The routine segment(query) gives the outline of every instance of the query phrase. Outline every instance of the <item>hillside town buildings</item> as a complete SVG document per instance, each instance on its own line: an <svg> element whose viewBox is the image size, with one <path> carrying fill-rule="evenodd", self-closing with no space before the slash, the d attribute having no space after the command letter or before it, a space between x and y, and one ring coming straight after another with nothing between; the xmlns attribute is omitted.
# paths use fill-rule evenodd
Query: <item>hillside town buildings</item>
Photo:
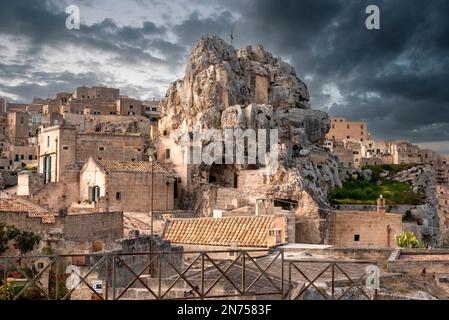
<svg viewBox="0 0 449 320"><path fill-rule="evenodd" d="M31 103L27 104L8 103L5 99L0 99L0 151L1 155L0 162L0 168L7 169L16 169L27 165L36 167L38 158L38 147L40 142L36 141L42 127L43 129L64 123L78 126L78 131L95 131L94 125L101 121L120 122L133 119L148 125L144 134L150 134L152 125L156 128L160 113L158 100L144 102L130 97L120 95L120 89L101 87L79 87L73 92L58 93L54 98L48 99L35 98ZM100 116L110 116L102 120Z"/></svg>
<svg viewBox="0 0 449 320"><path fill-rule="evenodd" d="M154 275L185 276L170 269L201 261L202 266L194 270L204 280L204 264L217 265L204 251L224 252L223 262L241 263L239 269L254 259L245 251L260 250L262 261L279 249L283 256L265 265L265 271L274 263L284 271L284 257L292 261L313 258L309 250L319 252L321 261L330 258L358 259L360 255L384 259L397 248L395 237L407 229L439 228L441 235L449 229L449 162L431 150L424 150L404 140L374 140L366 122L352 122L342 118L328 118L326 113L310 108L308 87L297 77L294 68L260 47L236 50L217 37L209 36L201 39L192 51L183 86L177 81L170 87L163 101L144 101L121 95L119 89L103 87L79 87L73 92L61 92L51 99L35 99L29 104L10 104L0 99L0 138L1 158L0 223L16 226L40 234L48 247L60 253L83 251L84 258L75 257L71 262L86 269L95 263L85 258L92 253L130 254L112 268L124 268L124 261L143 270L137 277L145 285L154 285L159 280L159 291L165 284ZM199 119L203 130L214 129L220 134L230 128L279 129L279 139L264 144L275 144L281 149L277 171L267 174L267 163L229 163L218 157L211 163L187 163L183 157L195 149L206 150L211 141L201 138L197 145L179 138L193 135L192 124ZM418 166L402 173L401 178L426 197L424 205L399 205L394 212L382 195L373 206L355 204L339 207L331 205L328 197L346 178L345 172L352 174L367 166L382 164L413 164ZM195 286L177 292L185 296L199 293ZM244 158L248 160L248 151L258 140L243 144ZM95 270L95 281L103 281L110 270L103 272ZM119 274L122 289L134 279ZM188 254L197 251L204 252L192 262ZM160 260L156 264L151 261L156 250ZM223 56L232 68L222 68ZM407 214L415 220L410 224L403 219ZM268 159L268 152L256 156ZM150 262L144 260L143 255L150 256ZM134 252L141 257L131 257ZM220 292L226 292L224 284Z"/></svg>
<svg viewBox="0 0 449 320"><path fill-rule="evenodd" d="M435 152L431 150L421 148L405 140L374 140L371 135L368 129L368 123L364 122L355 122L349 121L344 118L336 117L338 118L331 118L331 127L329 131L326 135L326 140L323 145L339 158L341 168L349 169L359 169L368 165L393 164L431 164L436 165L441 162L441 157Z"/></svg>

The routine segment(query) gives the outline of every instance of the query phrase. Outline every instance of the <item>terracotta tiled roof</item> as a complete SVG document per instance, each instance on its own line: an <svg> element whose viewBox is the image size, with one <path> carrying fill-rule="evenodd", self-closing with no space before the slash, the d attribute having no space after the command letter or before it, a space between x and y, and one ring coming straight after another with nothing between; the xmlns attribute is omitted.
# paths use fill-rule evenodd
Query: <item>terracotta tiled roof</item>
<svg viewBox="0 0 449 320"><path fill-rule="evenodd" d="M2 199L0 202L0 212L27 212L29 217L33 217L42 218L42 223L48 223L50 224L55 223L55 216L52 214L46 211L42 208L29 204L25 201L20 199Z"/></svg>
<svg viewBox="0 0 449 320"><path fill-rule="evenodd" d="M128 171L141 172L151 172L151 162L147 161L128 161L124 162L120 161L98 160L98 164L106 171L112 172L113 171L125 171L130 172ZM159 173L171 173L166 169L161 166L161 165L156 163L154 166L154 172Z"/></svg>
<svg viewBox="0 0 449 320"><path fill-rule="evenodd" d="M33 207L24 203L18 201L14 199L2 199L0 202L0 211L5 212L24 212L35 213L39 211L40 211Z"/></svg>
<svg viewBox="0 0 449 320"><path fill-rule="evenodd" d="M196 219L177 219L169 220L163 238L177 244L220 246L230 246L235 245L241 247L267 247L267 239L269 231L272 227L273 219L269 216L249 216L247 217L204 218Z"/></svg>

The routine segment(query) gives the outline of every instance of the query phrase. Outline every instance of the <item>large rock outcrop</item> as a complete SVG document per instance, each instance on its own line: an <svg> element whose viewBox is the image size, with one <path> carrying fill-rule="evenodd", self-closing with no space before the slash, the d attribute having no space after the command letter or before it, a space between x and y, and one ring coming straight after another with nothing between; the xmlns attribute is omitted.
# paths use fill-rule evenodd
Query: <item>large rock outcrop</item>
<svg viewBox="0 0 449 320"><path fill-rule="evenodd" d="M417 218L423 222L423 225L419 228L422 238L428 243L434 245L438 243L440 236L440 218L438 214L438 208L437 187L435 169L430 165L418 165L402 171L401 171L394 175L393 179L400 182L407 182L411 184L413 192L424 194L426 199L425 204L414 207L410 210L413 217Z"/></svg>
<svg viewBox="0 0 449 320"><path fill-rule="evenodd" d="M258 194L265 195L298 203L296 210L297 218L307 220L309 224L316 226L316 230L305 230L304 235L307 239L298 239L310 242L322 242L324 238L323 224L328 216L319 208L327 208L327 194L330 189L341 184L338 165L335 157L328 153L320 145L330 127L330 122L326 113L312 109L309 103L309 93L306 85L297 77L295 69L259 46L254 50L250 47L237 50L216 36L205 36L196 43L191 52L184 79L174 82L170 87L163 102L159 131L162 137L171 136L174 145L178 144L182 135L192 135L195 125L200 124L201 130L212 129L222 130L223 136L225 129L278 129L278 168L275 174L267 177L260 176L260 184L255 188ZM201 214L208 215L214 207L209 194L213 188L208 187L211 165L191 165L190 173L196 178L189 181L184 199L189 199L185 205L191 208L201 208ZM235 165L233 169L236 174L250 169L249 166ZM251 192L251 186L239 184L238 188L244 188L246 192ZM208 205L201 204L202 199L208 199ZM206 146L211 142L203 140L202 147Z"/></svg>

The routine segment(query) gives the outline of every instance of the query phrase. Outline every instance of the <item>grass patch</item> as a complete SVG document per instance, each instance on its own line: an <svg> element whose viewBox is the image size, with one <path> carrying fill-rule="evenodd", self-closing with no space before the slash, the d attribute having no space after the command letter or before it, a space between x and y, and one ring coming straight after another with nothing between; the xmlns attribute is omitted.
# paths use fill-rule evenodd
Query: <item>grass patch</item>
<svg viewBox="0 0 449 320"><path fill-rule="evenodd" d="M421 193L415 193L411 191L412 187L410 183L394 181L390 177L399 172L415 166L408 164L406 165L393 165L367 166L363 169L370 169L373 173L371 180L367 180L361 176L356 179L349 179L343 183L342 188L337 188L329 195L329 199L332 204L353 204L374 205L381 194L385 198L387 203L392 205L401 204L417 205L424 204L426 196ZM383 172L387 174L383 177Z"/></svg>

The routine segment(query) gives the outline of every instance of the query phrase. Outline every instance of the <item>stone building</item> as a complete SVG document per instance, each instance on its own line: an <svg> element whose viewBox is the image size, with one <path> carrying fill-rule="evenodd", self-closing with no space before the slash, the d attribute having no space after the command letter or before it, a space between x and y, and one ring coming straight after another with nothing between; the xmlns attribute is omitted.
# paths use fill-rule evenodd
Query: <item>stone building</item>
<svg viewBox="0 0 449 320"><path fill-rule="evenodd" d="M66 113L62 115L62 117L65 124L75 126L78 132L83 132L104 133L108 132L117 133L140 133L144 135L150 135L152 125L145 116L99 115L92 115L80 114Z"/></svg>
<svg viewBox="0 0 449 320"><path fill-rule="evenodd" d="M142 103L138 100L128 97L122 96L116 100L116 114L119 115L127 115L131 116L138 115L142 115Z"/></svg>
<svg viewBox="0 0 449 320"><path fill-rule="evenodd" d="M47 100L41 100L35 102L43 103L42 112L45 116L57 113L62 115L67 113L89 115L142 115L142 103L138 100L124 96L120 96L120 89L101 87L86 87L82 86L75 89L74 93L58 93L55 98Z"/></svg>
<svg viewBox="0 0 449 320"><path fill-rule="evenodd" d="M143 159L144 145L143 137L139 134L97 133L92 133L78 132L74 126L62 124L62 125L44 128L39 136L39 170L44 176L45 182L58 182L74 178L73 171L77 177L79 171L75 169L77 164L83 165L91 156L99 160L139 161Z"/></svg>
<svg viewBox="0 0 449 320"><path fill-rule="evenodd" d="M38 146L36 145L30 144L28 145L9 145L8 149L9 157L12 161L21 164L21 163L25 163L26 165L30 165L36 162L37 162L37 154Z"/></svg>
<svg viewBox="0 0 449 320"><path fill-rule="evenodd" d="M91 88L83 86L84 87L78 87L73 94L73 98L78 100L101 99L105 100L114 101L120 96L120 91L119 89L103 87L99 86L100 87L93 87Z"/></svg>
<svg viewBox="0 0 449 320"><path fill-rule="evenodd" d="M10 143L13 144L23 145L27 143L27 140L29 136L29 118L28 113L24 112L7 112L7 128L6 133Z"/></svg>
<svg viewBox="0 0 449 320"><path fill-rule="evenodd" d="M382 140L376 142L375 150L377 155L383 156L387 155L391 156L392 160L392 164L437 164L439 161L439 155L435 152L431 150L426 149L422 149L418 146L413 144L408 141L404 140Z"/></svg>
<svg viewBox="0 0 449 320"><path fill-rule="evenodd" d="M176 179L172 173L162 167L158 163L153 165L149 162L136 161L132 162L96 160L92 156L83 167L80 174L80 202L98 202L101 198L105 199L107 210L120 211L140 212L159 211L172 211L174 208L174 199L176 196L175 185ZM150 202L153 195L153 204ZM154 172L154 178L151 176Z"/></svg>
<svg viewBox="0 0 449 320"><path fill-rule="evenodd" d="M123 238L123 212L88 213L68 214L56 214L23 199L17 198L7 198L0 201L0 222L9 225L13 225L20 229L33 232L42 236L43 239L50 238L55 235L67 241L86 242L91 242L95 240L108 241L113 241Z"/></svg>
<svg viewBox="0 0 449 320"><path fill-rule="evenodd" d="M362 142L366 141L371 140L371 136L368 130L368 126L367 122L352 122L348 121L344 118L331 118L331 127L329 131L326 135L326 139L331 141L335 140L339 141L344 140L354 140Z"/></svg>
<svg viewBox="0 0 449 320"><path fill-rule="evenodd" d="M439 158L438 154L431 150L423 149L405 140L382 140L374 141L371 136L368 130L368 124L365 122L350 122L343 118L332 118L330 131L326 134L326 139L324 146L336 155L339 159L341 166L346 169L350 168L354 168L358 169L367 165L394 164L436 164Z"/></svg>
<svg viewBox="0 0 449 320"><path fill-rule="evenodd" d="M6 100L0 97L0 112L4 113L5 111L6 113Z"/></svg>
<svg viewBox="0 0 449 320"><path fill-rule="evenodd" d="M158 122L160 117L160 111L161 101L156 100L153 100L149 101L143 101L142 104L143 115L144 115L149 118L151 123L155 125L157 125Z"/></svg>
<svg viewBox="0 0 449 320"><path fill-rule="evenodd" d="M331 118L331 127L329 131L326 135L326 139L324 146L332 152L338 157L341 166L345 169L361 168L365 163L372 162L381 162L376 157L375 152L375 142L371 137L371 135L368 130L368 124L365 122L352 122L348 121L344 118ZM376 158L375 160L371 160L372 158Z"/></svg>
<svg viewBox="0 0 449 320"><path fill-rule="evenodd" d="M9 113L10 112L25 112L27 107L27 104L21 103L16 103L6 102L5 112Z"/></svg>
<svg viewBox="0 0 449 320"><path fill-rule="evenodd" d="M143 160L144 154L144 139L141 134L115 133L78 132L75 126L62 124L53 127L43 128L39 136L38 169L41 184L46 185L38 188L32 188L39 190L31 196L34 201L52 208L64 208L79 200L79 171L91 156L98 160L137 161Z"/></svg>
<svg viewBox="0 0 449 320"><path fill-rule="evenodd" d="M334 211L331 215L329 230L329 239L328 243L340 247L358 247L387 248L396 247L395 236L403 231L402 214L394 214L386 213L385 201L382 197L378 200L377 211Z"/></svg>

